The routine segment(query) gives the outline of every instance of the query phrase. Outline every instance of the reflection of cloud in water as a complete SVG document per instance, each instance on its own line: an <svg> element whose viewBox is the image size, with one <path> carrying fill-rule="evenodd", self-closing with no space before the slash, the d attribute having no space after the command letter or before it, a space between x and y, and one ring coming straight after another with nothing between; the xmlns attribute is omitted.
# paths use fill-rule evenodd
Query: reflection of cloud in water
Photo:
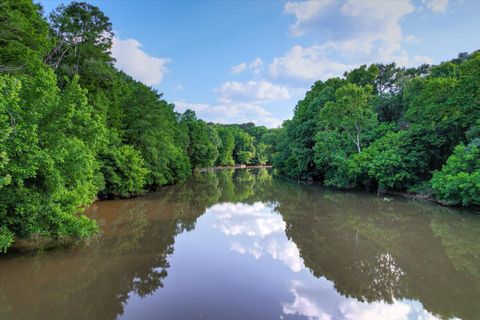
<svg viewBox="0 0 480 320"><path fill-rule="evenodd" d="M284 232L286 225L285 223L279 214L273 214L270 208L261 202L257 202L252 205L242 204L243 203L234 204L230 203L216 204L208 210L216 215L217 223L214 225L227 235L246 235L252 237L258 237L263 238L271 234L278 232Z"/></svg>
<svg viewBox="0 0 480 320"><path fill-rule="evenodd" d="M385 320L417 319L430 320L439 319L424 309L420 302L408 300L394 300L392 304L380 301L373 302L369 303L360 301L356 299L344 297L337 292L332 283L324 278L319 278L307 284L297 281L292 281L290 290L294 297L294 302L283 304L283 312L287 315L300 315L312 320L343 319L354 320L380 319Z"/></svg>
<svg viewBox="0 0 480 320"><path fill-rule="evenodd" d="M301 259L299 251L295 243L287 239L285 232L286 224L283 220L281 215L272 211L271 207L261 202L257 202L252 205L237 203L239 204L225 203L215 205L208 210L215 215L215 222L214 227L217 228L227 236L237 236L239 239L231 244L231 250L235 251L241 254L249 254L259 260L263 255L268 254L274 259L281 261L293 271L298 272L304 268L303 260Z"/></svg>

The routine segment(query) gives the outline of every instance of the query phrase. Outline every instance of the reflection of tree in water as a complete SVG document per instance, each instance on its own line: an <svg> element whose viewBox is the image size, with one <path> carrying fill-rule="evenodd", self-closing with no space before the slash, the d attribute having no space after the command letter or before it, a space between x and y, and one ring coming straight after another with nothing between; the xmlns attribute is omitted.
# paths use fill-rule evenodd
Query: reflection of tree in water
<svg viewBox="0 0 480 320"><path fill-rule="evenodd" d="M405 274L397 264L393 257L388 253L383 253L370 260L360 260L356 262L354 269L357 269L360 273L368 275L370 281L368 284L367 290L373 293L374 296L381 297L386 301L393 302L395 291L399 286L401 278Z"/></svg>
<svg viewBox="0 0 480 320"><path fill-rule="evenodd" d="M479 238L480 222L480 218L475 218L470 215L452 215L445 211L437 214L432 217L431 226L434 234L441 239L441 242L445 249L445 251L457 271L466 273L476 280L472 281L480 291L480 243Z"/></svg>
<svg viewBox="0 0 480 320"><path fill-rule="evenodd" d="M457 316L467 319L474 319L480 312L480 307L472 302L472 297L480 296L479 281L474 272L464 272L464 270L478 270L478 255L480 251L472 239L479 239L480 233L479 218L471 215L467 215L470 228L463 226L456 211L400 199L385 201L381 198L363 194L334 192L327 190L319 191L319 187L303 186L286 182L276 182L273 187L277 192L275 197L279 204L278 209L287 223L287 234L297 245L306 266L317 277L323 276L332 281L339 292L346 296L369 302L382 300L388 302L404 298L418 300L430 311L445 317ZM439 211L444 211L450 219L442 223L436 222L442 215ZM436 237L441 233L441 226L445 234L450 234L449 239ZM461 252L455 258L449 252ZM469 249L460 249L463 244Z"/></svg>
<svg viewBox="0 0 480 320"><path fill-rule="evenodd" d="M168 256L173 253L175 235L194 228L196 219L217 199L215 179L206 175L194 180L184 185L166 188L159 193L147 195L143 198L100 202L91 207L89 214L100 222L102 233L98 240L85 247L79 247L66 250L55 250L26 255L12 255L2 259L2 271L0 275L0 299L3 318L42 318L50 315L56 319L114 319L123 313L123 306L132 292L144 298L163 286L163 280L168 274ZM28 308L23 304L28 301Z"/></svg>
<svg viewBox="0 0 480 320"><path fill-rule="evenodd" d="M132 293L144 297L163 287L163 281L168 275L169 262L168 258L174 251L175 236L185 231L193 230L197 219L207 208L220 201L247 201L254 198L255 188L261 184L272 182L269 173L264 170L223 170L219 171L196 174L184 184L168 187L159 192L134 199L97 202L88 210L88 214L97 220L101 228L100 238L84 247L46 251L23 255L19 254L10 255L1 259L0 286L0 319L21 318L43 318L50 315L56 319L113 319L122 314L124 305Z"/></svg>
<svg viewBox="0 0 480 320"><path fill-rule="evenodd" d="M28 255L11 255L0 259L0 318L43 318L48 314L57 319L113 319L123 313L123 307L131 293L144 297L162 287L169 270L168 257L173 253L176 234L194 229L197 219L209 207L219 202L270 203L281 213L287 225L287 235L297 246L305 265L317 277L327 277L341 294L363 301L388 301L404 298L418 300L430 311L443 317L459 317L473 320L480 312L480 307L471 301L480 295L479 254L480 218L469 215L460 216L450 210L399 199L390 202L371 195L329 191L316 186L303 185L271 178L270 171L263 169L248 170L222 170L197 174L184 184L165 188L160 192L136 199L99 202L90 208L90 215L99 221L102 233L99 240L86 247L40 252Z"/></svg>

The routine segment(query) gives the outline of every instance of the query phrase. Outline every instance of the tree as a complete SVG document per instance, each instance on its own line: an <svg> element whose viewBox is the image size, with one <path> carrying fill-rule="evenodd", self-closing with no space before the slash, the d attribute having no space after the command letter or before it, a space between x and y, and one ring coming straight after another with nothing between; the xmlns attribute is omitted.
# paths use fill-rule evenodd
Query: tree
<svg viewBox="0 0 480 320"><path fill-rule="evenodd" d="M314 149L315 153L315 163L323 178L325 185L345 189L350 189L355 187L355 182L348 169L347 162L348 156L354 152L356 152L346 136L337 130L328 130L324 131L319 131L315 137L316 144Z"/></svg>
<svg viewBox="0 0 480 320"><path fill-rule="evenodd" d="M255 155L254 138L250 135L242 130L235 130L235 147L233 155L234 159L235 159L235 163L240 164L250 164L252 159Z"/></svg>
<svg viewBox="0 0 480 320"><path fill-rule="evenodd" d="M319 174L314 162L314 156L315 136L321 126L319 120L319 112L324 107L327 102L335 100L335 91L344 84L345 80L337 78L332 78L325 82L317 81L306 94L304 99L299 101L296 106L293 119L284 122L284 133L278 145L278 154L274 160L278 169L281 173L293 178L300 179L317 179Z"/></svg>
<svg viewBox="0 0 480 320"><path fill-rule="evenodd" d="M425 155L416 153L411 146L412 142L409 138L407 131L393 132L391 131L386 134L372 143L360 154L355 154L350 158L349 165L349 169L359 182L368 187L377 186L379 191L392 190L404 190L414 184L418 179L415 174L420 166Z"/></svg>
<svg viewBox="0 0 480 320"><path fill-rule="evenodd" d="M189 144L187 150L187 152L192 168L203 168L210 167L214 165L219 153L218 152L217 147L221 142L215 129L207 125L207 123L202 120L197 119L194 111L190 110L186 110L182 117L181 122L184 122L189 134Z"/></svg>
<svg viewBox="0 0 480 320"><path fill-rule="evenodd" d="M218 126L217 128L221 141L221 145L219 149L219 154L217 160L217 165L227 166L234 165L235 163L233 158L233 154L235 146L235 139L233 131L230 127L226 127Z"/></svg>
<svg viewBox="0 0 480 320"><path fill-rule="evenodd" d="M362 136L366 130L374 126L376 122L376 118L374 112L369 104L369 100L371 96L371 85L363 88L353 84L348 84L338 89L335 93L336 102L328 101L320 112L320 116L321 122L326 129L336 129L340 130L348 136L354 143L359 154L362 150Z"/></svg>
<svg viewBox="0 0 480 320"><path fill-rule="evenodd" d="M46 53L50 51L54 43L53 39L49 35L49 26L42 16L42 9L40 5L32 3L30 0L2 0L0 3L0 23L1 27L0 40L0 72L6 72L18 74L26 73L31 74L39 67L42 66L42 60Z"/></svg>
<svg viewBox="0 0 480 320"><path fill-rule="evenodd" d="M173 110L174 106L161 99L161 95L139 82L133 80L129 80L129 84L131 89L121 102L122 109L124 114L123 122L125 127L124 132L124 139L126 143L131 145L141 153L144 159L149 172L147 176L147 185L152 186L158 186L175 183L184 180L190 175L191 171L190 164L187 156L181 145L176 145L174 136L177 132L177 117Z"/></svg>
<svg viewBox="0 0 480 320"><path fill-rule="evenodd" d="M360 87L368 86L373 86L376 84L378 77L380 73L380 70L378 66L374 64L367 67L367 65L363 65L358 68L354 69L349 72L345 72L344 75L348 83L354 84ZM384 74L381 75L384 76Z"/></svg>
<svg viewBox="0 0 480 320"><path fill-rule="evenodd" d="M109 62L113 61L109 54L113 39L112 25L108 17L97 7L84 2L73 2L66 6L61 4L50 16L51 27L58 38L57 43L52 52L48 55L46 60L50 65L56 69L62 66L64 74L71 75L80 71L83 65L91 60L99 60Z"/></svg>
<svg viewBox="0 0 480 320"><path fill-rule="evenodd" d="M101 137L102 127L95 119L91 106L87 103L85 93L74 78L62 92L56 87L56 78L52 71L47 69L39 69L35 78L27 77L15 78L1 75L2 88L8 91L6 110L10 117L11 134L4 145L4 154L10 161L3 171L9 178L9 184L3 186L0 196L0 227L3 240L14 237L27 238L34 234L52 237L87 237L96 231L96 223L84 216L79 215L79 211L93 200L100 187L98 179L98 167L95 158L97 137ZM12 243L8 241L2 245L4 249Z"/></svg>
<svg viewBox="0 0 480 320"><path fill-rule="evenodd" d="M141 193L146 183L146 179L149 172L140 153L131 146L127 145L121 145L102 155L102 171L105 182L105 186L101 193L108 196L112 195L118 197L129 197Z"/></svg>

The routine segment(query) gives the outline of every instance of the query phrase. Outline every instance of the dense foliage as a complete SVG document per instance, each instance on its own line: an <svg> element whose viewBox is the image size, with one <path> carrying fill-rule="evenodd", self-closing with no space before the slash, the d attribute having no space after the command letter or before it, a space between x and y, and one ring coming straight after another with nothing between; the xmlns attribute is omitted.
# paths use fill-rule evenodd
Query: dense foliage
<svg viewBox="0 0 480 320"><path fill-rule="evenodd" d="M48 237L53 238L86 238L97 230L96 223L80 213L97 197L130 197L152 188L184 181L195 169L217 165L252 164L265 164L271 161L263 136L270 132L264 127L257 127L252 124L227 126L205 123L189 109L183 114L176 113L173 105L162 99L162 94L115 69L110 51L113 39L112 22L98 7L82 2L61 5L45 20L41 7L30 0L5 0L0 2L0 250L4 251L13 244L16 238Z"/></svg>
<svg viewBox="0 0 480 320"><path fill-rule="evenodd" d="M295 107L293 120L285 121L279 132L275 132L275 142L270 144L274 157L273 164L280 173L296 179L319 180L326 185L345 189L364 188L382 191L402 191L428 193L449 204L468 206L480 204L480 155L478 151L478 140L480 112L480 50L471 54L462 53L457 58L436 66L423 65L417 68L401 68L393 64L383 64L365 65L346 73L343 78L333 78L326 81L317 81Z"/></svg>

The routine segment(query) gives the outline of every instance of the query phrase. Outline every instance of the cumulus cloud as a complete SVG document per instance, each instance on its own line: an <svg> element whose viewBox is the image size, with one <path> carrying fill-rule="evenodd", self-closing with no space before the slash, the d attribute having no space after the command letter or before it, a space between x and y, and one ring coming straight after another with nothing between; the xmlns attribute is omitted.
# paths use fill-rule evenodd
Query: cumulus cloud
<svg viewBox="0 0 480 320"><path fill-rule="evenodd" d="M224 83L221 87L213 90L220 95L220 100L229 102L233 100L248 101L265 101L286 100L290 98L289 92L286 87L273 84L264 80L260 81L255 81L239 82L235 81L231 82L229 81Z"/></svg>
<svg viewBox="0 0 480 320"><path fill-rule="evenodd" d="M208 121L219 123L240 123L253 122L258 125L263 125L272 128L279 127L283 121L275 117L265 108L265 105L290 99L290 94L288 88L284 86L274 84L265 80L253 81L254 80L245 82L231 81L226 82L219 87L213 90L217 95L216 102L211 104L197 103L190 103L183 101L178 101L175 103L178 111L182 112L187 109L191 109L195 111L199 117Z"/></svg>
<svg viewBox="0 0 480 320"><path fill-rule="evenodd" d="M402 43L415 41L414 35L404 36L400 22L406 16L414 12L415 8L410 0L392 1L357 1L353 0L339 1L328 0L320 1L311 0L299 2L287 2L284 7L284 13L293 15L295 20L290 27L291 34L295 37L310 34L316 39L318 44L310 46L294 46L282 56L276 57L268 67L269 74L273 77L292 78L307 80L325 79L334 76L342 75L346 71L359 65L375 62L395 62L403 66L411 66L432 61L429 57L420 56L410 57L402 47Z"/></svg>
<svg viewBox="0 0 480 320"><path fill-rule="evenodd" d="M233 74L237 74L241 73L246 70L251 70L255 74L259 74L263 71L264 67L264 65L263 60L258 57L256 59L249 63L244 62L237 65L231 67L231 71Z"/></svg>
<svg viewBox="0 0 480 320"><path fill-rule="evenodd" d="M226 101L212 104L196 103L192 103L184 101L175 101L176 110L180 112L190 109L196 112L198 117L207 121L226 124L233 123L242 123L253 122L258 125L263 125L270 128L275 128L281 126L282 120L275 117L263 107L257 103Z"/></svg>
<svg viewBox="0 0 480 320"><path fill-rule="evenodd" d="M275 78L296 78L308 80L324 80L328 78L340 75L347 70L354 68L356 65L349 65L333 61L328 56L328 47L315 45L310 47L304 47L297 45L292 48L281 57L275 58L268 68L271 76Z"/></svg>
<svg viewBox="0 0 480 320"><path fill-rule="evenodd" d="M331 5L334 0L319 0L315 1L287 2L284 7L284 13L288 14L292 14L296 17L296 21L290 28L291 33L295 36L299 36L304 34L308 28L304 28L307 26L317 19L318 19L318 16L326 12Z"/></svg>
<svg viewBox="0 0 480 320"><path fill-rule="evenodd" d="M422 0L422 1L426 6L426 7L434 12L445 12L448 6L449 0Z"/></svg>
<svg viewBox="0 0 480 320"><path fill-rule="evenodd" d="M121 39L115 36L111 51L114 58L116 59L115 66L131 76L135 79L142 82L147 85L152 86L160 83L167 71L167 65L170 61L170 59L151 56L149 55L141 49L141 43L134 39Z"/></svg>

